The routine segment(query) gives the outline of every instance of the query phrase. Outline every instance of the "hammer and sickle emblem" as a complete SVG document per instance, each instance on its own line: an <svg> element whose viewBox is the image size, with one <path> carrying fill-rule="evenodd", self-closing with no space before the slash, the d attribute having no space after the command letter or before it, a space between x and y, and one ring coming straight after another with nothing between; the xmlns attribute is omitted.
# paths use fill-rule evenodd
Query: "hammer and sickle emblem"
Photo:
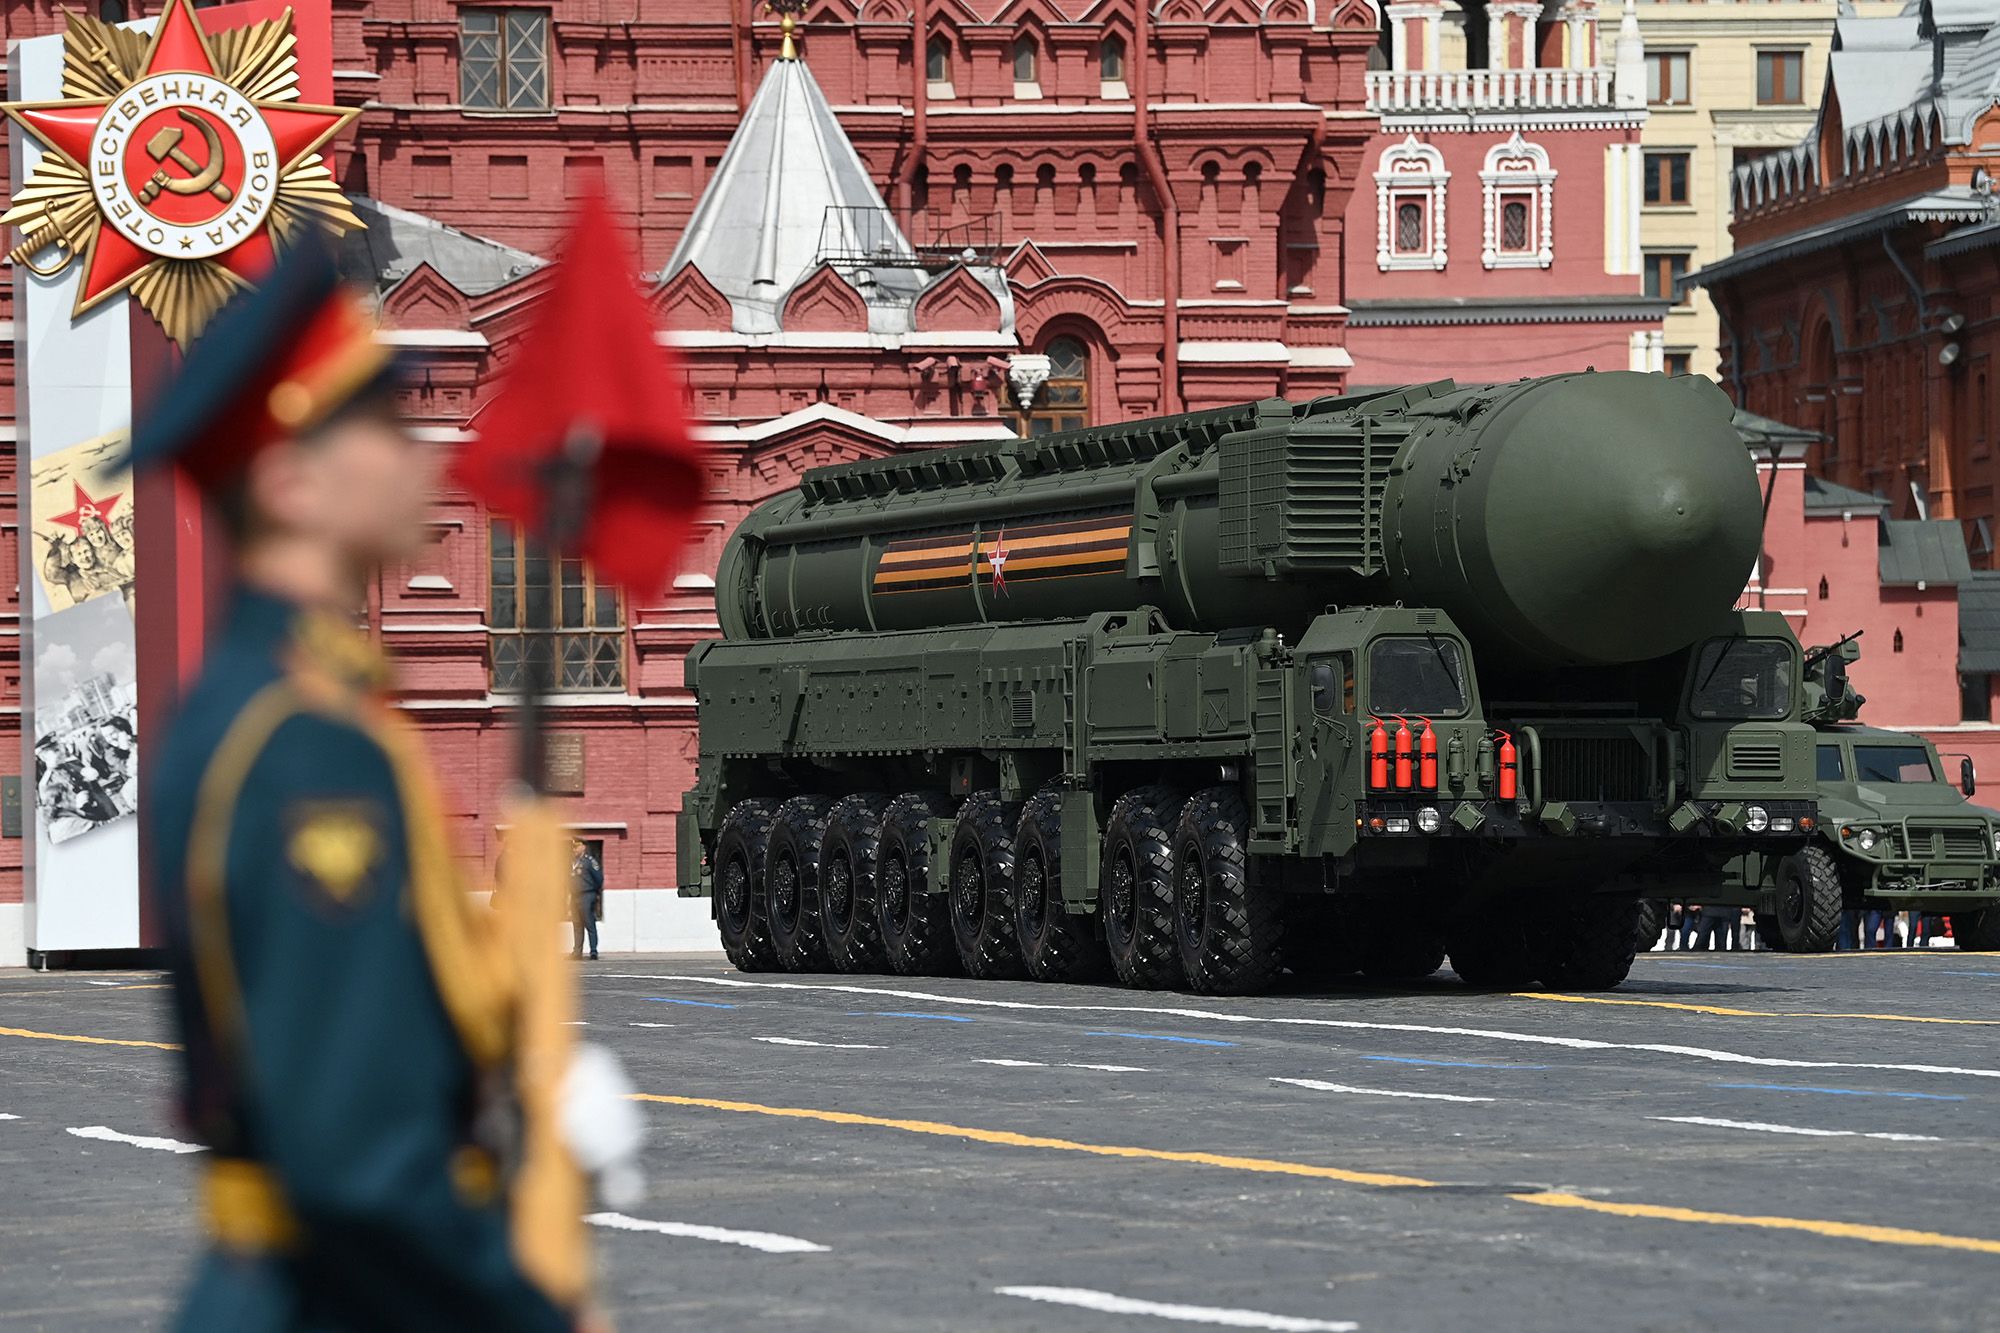
<svg viewBox="0 0 2000 1333"><path fill-rule="evenodd" d="M220 133L210 121L182 107L177 113L181 119L199 130L206 143L206 163L198 163L180 147L186 131L177 126L167 126L158 131L144 146L148 155L161 164L138 195L140 204L150 204L163 191L181 195L211 194L223 204L231 201L234 193L219 180L225 164ZM166 168L169 161L189 174L185 177L170 175Z"/></svg>

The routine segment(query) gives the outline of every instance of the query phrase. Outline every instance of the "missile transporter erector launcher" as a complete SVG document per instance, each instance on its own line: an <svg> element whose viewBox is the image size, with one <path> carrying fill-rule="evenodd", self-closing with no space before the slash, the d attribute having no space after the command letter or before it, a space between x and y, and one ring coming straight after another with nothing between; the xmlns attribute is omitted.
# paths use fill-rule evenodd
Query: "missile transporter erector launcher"
<svg viewBox="0 0 2000 1333"><path fill-rule="evenodd" d="M686 671L699 705L700 771L679 828L681 891L712 894L723 943L739 967L1082 978L1110 969L1125 983L1240 994L1293 971L1410 977L1451 963L1472 984L1610 987L1629 969L1639 896L1691 893L1737 855L1800 847L1814 823L1813 731L1800 720L1800 651L1779 615L1732 610L1758 554L1761 498L1725 399L1707 380L1611 372L1460 390L1448 382L1295 404L1280 401L822 468L748 516L723 552L716 595L724 638L696 645Z"/></svg>

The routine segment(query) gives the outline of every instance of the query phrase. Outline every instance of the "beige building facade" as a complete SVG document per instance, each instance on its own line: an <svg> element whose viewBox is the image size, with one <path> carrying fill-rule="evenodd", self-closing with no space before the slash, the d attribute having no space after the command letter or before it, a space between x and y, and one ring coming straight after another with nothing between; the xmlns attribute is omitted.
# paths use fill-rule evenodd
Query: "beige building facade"
<svg viewBox="0 0 2000 1333"><path fill-rule="evenodd" d="M1634 187L1640 196L1640 242L1646 294L1674 299L1664 322L1664 365L1668 371L1718 374L1719 321L1706 291L1679 287L1679 278L1731 252L1729 179L1736 165L1796 144L1810 132L1821 95L1839 0L1713 0L1654 3L1633 3L1645 49L1647 120L1642 133ZM1621 17L1627 0L1605 0L1606 18Z"/></svg>

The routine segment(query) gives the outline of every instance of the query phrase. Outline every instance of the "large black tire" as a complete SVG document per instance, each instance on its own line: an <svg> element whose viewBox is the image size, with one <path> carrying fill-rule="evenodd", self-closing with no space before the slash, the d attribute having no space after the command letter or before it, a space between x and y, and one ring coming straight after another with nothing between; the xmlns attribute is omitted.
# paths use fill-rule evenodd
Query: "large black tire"
<svg viewBox="0 0 2000 1333"><path fill-rule="evenodd" d="M1780 864L1779 897L1775 914L1776 936L1769 941L1771 946L1792 953L1821 953L1834 949L1841 923L1844 900L1838 864L1827 849L1812 843Z"/></svg>
<svg viewBox="0 0 2000 1333"><path fill-rule="evenodd" d="M979 979L1020 979L1028 974L1016 936L1012 894L1014 873L1014 833L1020 808L1007 806L996 792L975 792L960 809L950 848L950 916L953 940L966 974Z"/></svg>
<svg viewBox="0 0 2000 1333"><path fill-rule="evenodd" d="M1183 800L1176 791L1156 784L1128 792L1115 803L1105 830L1099 896L1105 943L1117 978L1127 987L1150 989L1175 988L1186 981L1175 927L1172 834Z"/></svg>
<svg viewBox="0 0 2000 1333"><path fill-rule="evenodd" d="M1544 910L1533 938L1537 957L1536 974L1544 985L1553 990L1592 991L1613 989L1628 976L1635 954L1638 900L1614 895L1590 894L1560 899Z"/></svg>
<svg viewBox="0 0 2000 1333"><path fill-rule="evenodd" d="M769 799L753 798L735 803L718 832L713 859L713 888L718 929L724 950L732 965L744 972L776 971L781 965L771 937L764 886L769 833L779 803Z"/></svg>
<svg viewBox="0 0 2000 1333"><path fill-rule="evenodd" d="M1529 906L1500 899L1489 899L1460 910L1447 928L1446 947L1452 969L1466 984L1480 989L1517 990L1534 984L1538 964L1530 943Z"/></svg>
<svg viewBox="0 0 2000 1333"><path fill-rule="evenodd" d="M771 831L765 874L771 936L780 963L789 972L829 971L831 964L822 926L818 873L819 857L831 801L824 796L803 795L790 798L779 808Z"/></svg>
<svg viewBox="0 0 2000 1333"><path fill-rule="evenodd" d="M1660 940L1665 928L1666 916L1666 904L1657 899L1641 899L1640 910L1635 932L1635 952L1640 953L1650 952Z"/></svg>
<svg viewBox="0 0 2000 1333"><path fill-rule="evenodd" d="M1954 942L1959 950L1987 952L2000 950L2000 907L1989 907L1980 911L1950 914Z"/></svg>
<svg viewBox="0 0 2000 1333"><path fill-rule="evenodd" d="M841 797L827 813L819 861L821 920L828 953L835 968L844 973L879 972L885 964L875 907L875 878L881 821L889 798L876 792Z"/></svg>
<svg viewBox="0 0 2000 1333"><path fill-rule="evenodd" d="M1411 981L1424 979L1438 971L1445 959L1444 938L1431 923L1423 919L1399 919L1392 910L1378 910L1363 916L1360 946L1361 970L1366 977L1379 981Z"/></svg>
<svg viewBox="0 0 2000 1333"><path fill-rule="evenodd" d="M1283 954L1286 967L1301 982L1314 983L1350 976L1361 969L1361 918L1350 900L1322 893L1286 894L1286 921L1283 938Z"/></svg>
<svg viewBox="0 0 2000 1333"><path fill-rule="evenodd" d="M1249 811L1240 793L1233 787L1217 786L1199 791L1184 804L1174 840L1176 933L1187 986L1198 993L1221 995L1257 994L1269 989L1283 970L1284 903L1277 894L1251 883L1248 872Z"/></svg>
<svg viewBox="0 0 2000 1333"><path fill-rule="evenodd" d="M1108 959L1090 916L1070 914L1063 903L1061 791L1044 790L1029 800L1022 810L1013 846L1013 899L1017 944L1030 975L1039 981L1056 982L1094 980L1108 971Z"/></svg>
<svg viewBox="0 0 2000 1333"><path fill-rule="evenodd" d="M908 976L956 975L960 969L950 927L948 899L942 883L934 884L929 855L928 820L949 813L949 802L941 792L912 792L896 797L884 812L879 831L875 875L877 929L887 963L896 974Z"/></svg>

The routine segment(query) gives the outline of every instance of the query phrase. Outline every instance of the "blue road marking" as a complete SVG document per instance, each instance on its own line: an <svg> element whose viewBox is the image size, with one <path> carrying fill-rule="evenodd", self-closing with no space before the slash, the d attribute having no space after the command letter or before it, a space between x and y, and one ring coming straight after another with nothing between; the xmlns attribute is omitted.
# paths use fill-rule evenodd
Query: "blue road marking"
<svg viewBox="0 0 2000 1333"><path fill-rule="evenodd" d="M1508 1070L1518 1069L1527 1070L1545 1070L1551 1067L1546 1065L1530 1065L1425 1059L1376 1055L1361 1057L1368 1060L1413 1065Z"/></svg>
<svg viewBox="0 0 2000 1333"><path fill-rule="evenodd" d="M1846 1095L1946 1101L1962 1101L1967 1099L1961 1095L1950 1095L1785 1085L1746 1083L1721 1083L1710 1086L1723 1089L1792 1091L1836 1095Z"/></svg>
<svg viewBox="0 0 2000 1333"><path fill-rule="evenodd" d="M2000 972L1959 970L1951 969L1938 969L1941 974L1978 977L2000 977Z"/></svg>
<svg viewBox="0 0 2000 1333"><path fill-rule="evenodd" d="M668 997L647 997L649 1002L666 1003L694 1007L703 1007L719 1009L733 1009L737 1006L732 1004L720 1003Z"/></svg>
<svg viewBox="0 0 2000 1333"><path fill-rule="evenodd" d="M1171 1035L1128 1032L1090 1031L1082 1035L1096 1037L1112 1037L1217 1047L1233 1047L1237 1043L1226 1041Z"/></svg>
<svg viewBox="0 0 2000 1333"><path fill-rule="evenodd" d="M975 1021L972 1017L930 1013L902 1011L852 1011L846 1016L874 1016L968 1023Z"/></svg>
<svg viewBox="0 0 2000 1333"><path fill-rule="evenodd" d="M1666 966L1689 967L1717 970L1765 970L1767 969L1743 965L1720 964L1681 960L1662 960L1660 965ZM1766 968L1774 967L1783 970L1787 965L1766 965Z"/></svg>

